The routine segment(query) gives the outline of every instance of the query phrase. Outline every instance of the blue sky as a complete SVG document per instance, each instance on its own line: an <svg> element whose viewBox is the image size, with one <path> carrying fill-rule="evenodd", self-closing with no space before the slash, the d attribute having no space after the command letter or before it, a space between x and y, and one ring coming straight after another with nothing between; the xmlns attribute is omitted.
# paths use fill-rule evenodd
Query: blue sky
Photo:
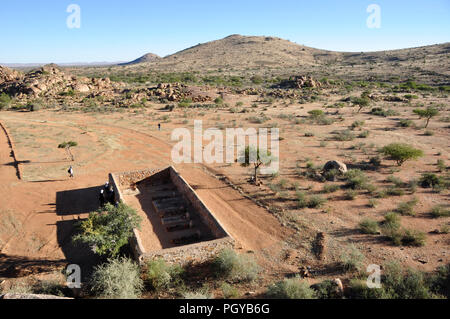
<svg viewBox="0 0 450 319"><path fill-rule="evenodd" d="M0 27L2 31L0 49L0 63L20 63L128 61L150 52L164 56L197 44L222 38L231 34L276 36L316 48L341 51L370 51L420 46L450 41L450 0L419 1L415 0L306 0L219 0L168 0L129 0L125 1L111 0L54 0L24 1L0 0ZM69 29L65 23L69 14L65 11L70 4L78 4L81 9L81 29ZM378 4L381 9L381 29L368 28L366 22L370 14L365 11L370 4Z"/></svg>

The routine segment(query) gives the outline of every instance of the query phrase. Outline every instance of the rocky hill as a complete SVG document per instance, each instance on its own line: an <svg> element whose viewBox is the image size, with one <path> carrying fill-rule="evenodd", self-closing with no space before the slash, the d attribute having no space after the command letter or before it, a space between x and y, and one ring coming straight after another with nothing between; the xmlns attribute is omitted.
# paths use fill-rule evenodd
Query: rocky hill
<svg viewBox="0 0 450 319"><path fill-rule="evenodd" d="M153 62L157 61L161 59L161 57L157 55L152 53L148 53L137 59L130 62L118 64L121 65L131 65L138 64L142 63Z"/></svg>
<svg viewBox="0 0 450 319"><path fill-rule="evenodd" d="M95 78L77 77L65 72L56 65L50 64L36 70L23 74L5 67L0 67L0 93L6 93L19 99L29 99L40 97L55 97L59 95L69 95L76 92L83 93L89 93L95 96L100 94L103 95L120 88L122 84L111 82L109 78Z"/></svg>
<svg viewBox="0 0 450 319"><path fill-rule="evenodd" d="M448 65L448 58L450 54L450 43L391 51L367 52L338 52L315 49L297 44L290 41L274 37L231 35L223 39L197 45L166 57L150 61L144 59L137 62L137 60L120 67L121 72L143 73L152 71L167 72L222 72L228 74L254 74L287 75L308 73L317 77L329 77L351 79L369 79L388 80L393 77L404 79L411 78L421 82L428 83L448 84L450 80L450 69Z"/></svg>

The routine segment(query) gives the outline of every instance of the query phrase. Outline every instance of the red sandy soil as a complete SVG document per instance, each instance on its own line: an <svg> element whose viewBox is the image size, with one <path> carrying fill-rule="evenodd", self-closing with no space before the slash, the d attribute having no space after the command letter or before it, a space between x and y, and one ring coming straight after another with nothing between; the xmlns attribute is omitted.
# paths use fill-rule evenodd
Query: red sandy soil
<svg viewBox="0 0 450 319"><path fill-rule="evenodd" d="M79 134L79 143L90 143L97 147L99 138L98 131L105 135L114 135L118 144L127 147L110 148L99 154L88 154L74 149L75 163L67 161L64 157L64 151L56 149L44 159L36 153L25 152L26 148L18 146L16 150L18 160L28 162L20 165L21 171L25 171L24 180L18 180L15 167L11 165L10 149L4 133L0 131L0 205L1 210L11 212L22 225L18 233L8 238L2 238L4 243L1 249L0 261L4 264L18 263L32 260L49 261L68 261L75 262L89 256L78 256L72 247L70 239L73 232L73 223L80 218L85 218L97 205L98 187L104 184L109 172L119 172L147 168L160 168L171 164L169 158L171 146L156 137L129 128L94 124L88 116L78 116L69 122L53 117L49 112L44 123L39 123L39 128L44 130L57 127ZM218 219L238 242L243 249L255 251L273 246L282 241L290 232L281 226L277 219L268 212L251 201L242 197L238 192L204 171L204 167L199 165L194 168L187 166L177 167L190 185L196 185L199 196L214 213ZM55 167L57 178L40 180L33 171L33 178L28 178L27 171L32 167L45 173ZM2 120L6 127L14 122L32 126L38 121L21 116ZM154 235L148 221L144 221L142 234L144 242ZM67 169L72 164L75 171L75 179L68 178ZM77 127L84 126L96 129L85 133ZM38 139L32 142L38 146L42 142ZM143 163L137 168L135 161Z"/></svg>

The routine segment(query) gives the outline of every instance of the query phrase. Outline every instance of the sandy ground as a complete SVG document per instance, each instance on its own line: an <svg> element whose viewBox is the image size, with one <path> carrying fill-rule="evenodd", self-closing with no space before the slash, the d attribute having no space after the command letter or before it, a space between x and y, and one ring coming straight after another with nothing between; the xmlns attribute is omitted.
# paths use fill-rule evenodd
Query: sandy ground
<svg viewBox="0 0 450 319"><path fill-rule="evenodd" d="M366 256L366 263L383 263L393 259L416 268L431 270L450 261L450 234L428 234L449 224L449 218L433 219L429 217L429 210L437 204L448 205L450 196L447 190L439 194L419 187L415 194L379 199L376 208L368 208L368 195L360 193L354 201L343 200L343 190L330 194L320 194L324 184L299 177L296 173L297 167L304 169L307 159L321 165L332 159L342 160L350 166L365 161L376 154L376 149L391 142L405 142L423 149L426 156L418 161L408 162L399 171L390 161L384 161L380 170L366 172L371 182L381 189L387 187L386 178L392 174L406 181L418 177L425 172L436 172L435 162L441 158L448 164L450 160L448 130L448 124L434 120L429 124L434 136L425 136L422 130L411 128L398 128L396 124L399 118L413 119L418 126L424 122L411 115L411 107L397 107L400 116L385 118L364 113L356 114L352 108L338 109L343 119L332 125L294 124L292 118L305 119L309 110L321 108L324 102L317 102L304 105L275 104L251 108L257 97L228 96L226 102L232 105L241 100L250 114L232 113L227 110L180 110L170 113L154 109L108 114L65 113L52 111L0 113L0 121L7 126L14 140L23 180L18 180L4 133L0 131L0 211L14 219L17 231L0 232L1 256L0 265L25 264L25 260L58 261L75 261L92 257L88 254L71 246L70 240L75 222L97 208L98 187L106 181L109 172L119 172L148 168L161 168L171 164L170 151L175 142L170 137L172 130L178 127L193 128L193 119L204 119L204 127L266 127L275 123L281 130L280 172L278 176L263 179L263 185L258 187L248 184L249 169L236 164L191 165L185 164L175 166L228 231L239 242L241 249L259 252L269 269L297 269L301 265L322 265L311 251L316 232L325 232L328 237L326 264L336 261L349 244L355 244ZM416 217L402 215L402 225L428 233L426 247L395 247L379 237L359 234L358 225L365 216L380 221L386 213L415 196L419 201ZM371 131L370 138L343 142L328 140L333 131L346 129L354 120L365 120L365 128ZM329 199L325 207L318 209L295 209L294 185L310 194L319 194ZM69 162L63 150L56 149L58 144L69 139L77 140L79 146L73 149L75 163ZM256 116L263 112L272 119L261 125L248 123L247 117ZM254 202L258 199L267 201L282 213L275 215ZM268 187L284 180L289 187L280 193L275 193ZM236 190L213 175L225 176L250 198L244 197ZM75 179L68 179L67 169L70 164L75 167ZM281 224L296 223L297 231ZM148 223L144 228L143 234L152 234ZM3 265L0 269L0 277L8 273ZM291 260L285 256L287 251L297 257ZM329 105L341 97L328 98ZM157 123L162 123L162 132L157 131ZM307 132L315 133L313 137L304 137ZM351 147L364 142L360 149ZM163 120L162 115L168 115L169 121Z"/></svg>
<svg viewBox="0 0 450 319"><path fill-rule="evenodd" d="M73 233L73 224L79 219L85 218L89 212L98 208L98 188L106 181L109 172L119 172L143 168L163 167L171 164L168 155L171 149L170 145L153 136L125 127L91 124L92 119L86 116L62 120L59 115L54 119L51 114L47 114L43 123L37 120L10 113L0 119L5 125L13 127L12 132L17 133L17 128L29 127L36 128L40 131L55 130L63 130L66 137L72 133L80 145L90 145L92 152L88 153L74 147L75 163L68 161L64 152L51 145L51 154L47 154L45 148L28 148L25 143L17 143L17 155L20 161L25 161L19 166L23 174L23 181L17 178L14 166L9 165L13 160L9 156L10 151L4 133L0 134L0 187L3 195L0 199L0 207L2 211L10 211L20 223L20 228L14 236L3 238L1 250L3 264L19 258L36 260L82 262L91 255L72 246L70 238ZM214 212L219 220L240 244L246 250L256 250L273 245L282 240L287 233L272 215L252 202L244 199L239 193L208 174L200 166L193 169L181 165L180 170L189 183L203 185L198 194ZM141 233L144 242L155 243L155 236L150 222L145 219ZM46 137L39 134L31 143L34 145L45 144ZM73 165L75 172L75 178L71 180L66 172L69 165ZM140 203L129 203L139 209ZM108 147L103 148L105 139Z"/></svg>

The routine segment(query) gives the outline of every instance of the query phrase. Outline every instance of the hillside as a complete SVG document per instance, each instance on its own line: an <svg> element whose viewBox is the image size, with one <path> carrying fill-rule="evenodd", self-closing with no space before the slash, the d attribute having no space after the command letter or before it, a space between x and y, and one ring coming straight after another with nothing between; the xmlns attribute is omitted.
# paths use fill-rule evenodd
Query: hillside
<svg viewBox="0 0 450 319"><path fill-rule="evenodd" d="M450 43L391 51L367 52L338 52L315 49L297 44L290 41L274 37L232 35L223 39L197 45L160 59L153 60L139 59L112 70L142 73L153 71L166 72L218 72L226 74L258 74L271 76L309 73L316 76L324 76L348 79L375 79L388 81L392 77L403 79L414 78L419 81L432 84L449 84L450 69L446 66L450 52Z"/></svg>
<svg viewBox="0 0 450 319"><path fill-rule="evenodd" d="M122 63L118 65L131 65L143 63L149 62L153 62L158 60L162 58L161 57L155 54L151 53L147 53L139 58L130 62Z"/></svg>

